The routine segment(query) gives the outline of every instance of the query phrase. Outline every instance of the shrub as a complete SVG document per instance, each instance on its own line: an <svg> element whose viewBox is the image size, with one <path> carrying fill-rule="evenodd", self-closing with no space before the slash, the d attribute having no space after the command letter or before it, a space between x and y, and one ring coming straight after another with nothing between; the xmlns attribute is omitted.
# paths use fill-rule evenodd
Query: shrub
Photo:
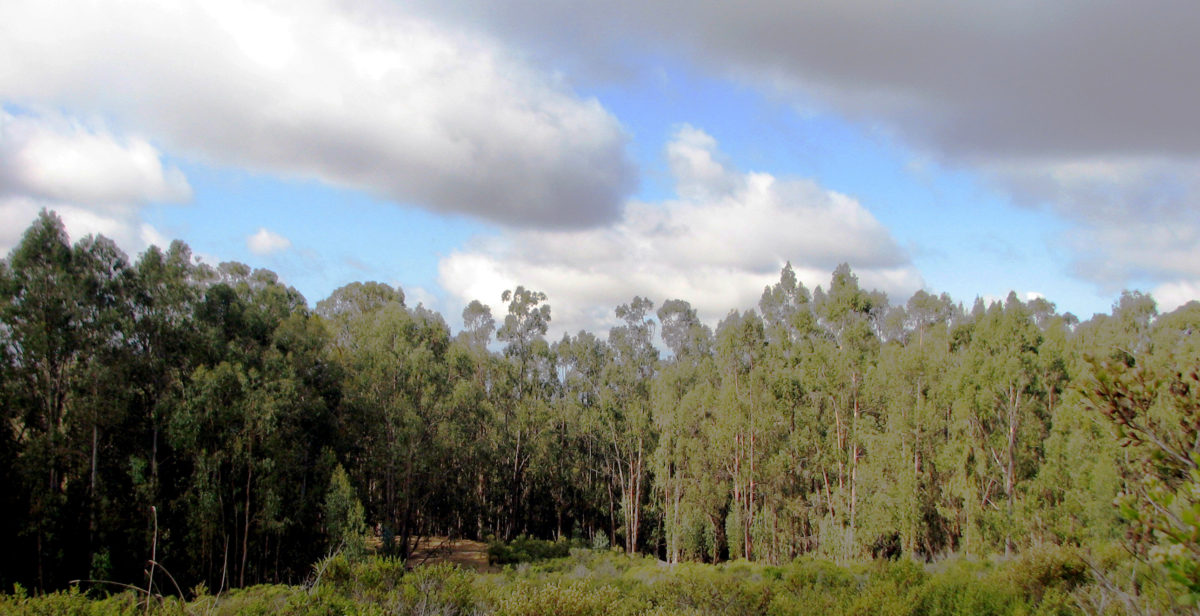
<svg viewBox="0 0 1200 616"><path fill-rule="evenodd" d="M575 582L564 585L553 583L537 586L524 582L519 582L508 587L496 605L496 616L602 616L631 613L626 611L629 607L616 590L610 586L590 587L585 582Z"/></svg>
<svg viewBox="0 0 1200 616"><path fill-rule="evenodd" d="M581 543L564 540L553 541L534 539L521 535L509 543L494 541L489 544L488 551L489 564L511 564L565 557L569 555L572 547L582 547Z"/></svg>
<svg viewBox="0 0 1200 616"><path fill-rule="evenodd" d="M772 601L773 589L761 576L750 576L748 570L734 571L729 568L721 568L697 564L683 564L676 567L672 575L656 585L652 595L658 604L692 613L717 616L724 615L754 615L765 614Z"/></svg>

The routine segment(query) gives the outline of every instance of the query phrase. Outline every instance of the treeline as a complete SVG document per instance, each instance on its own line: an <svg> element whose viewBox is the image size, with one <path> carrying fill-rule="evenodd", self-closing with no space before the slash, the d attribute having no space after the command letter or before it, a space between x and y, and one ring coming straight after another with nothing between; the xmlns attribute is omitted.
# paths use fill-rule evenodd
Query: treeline
<svg viewBox="0 0 1200 616"><path fill-rule="evenodd" d="M546 341L551 312L545 295L519 287L504 294L508 314L495 317L478 301L467 306L457 335L437 312L407 305L402 290L378 283L350 283L311 308L271 272L229 262L213 267L195 261L184 243L148 250L132 263L109 239L91 236L71 245L57 216L43 212L0 268L1 535L8 538L0 582L52 590L77 579L142 581L151 556L185 589L202 582L211 590L271 581L298 581L365 523L379 530L382 550L404 557L413 535L446 534L471 538L570 537L675 561L721 561L739 558L776 563L809 553L842 561L872 556L1014 553L1042 544L1097 546L1143 532L1142 551L1160 543L1131 500L1124 516L1112 504L1117 494L1147 494L1143 479L1152 475L1167 492L1182 485L1200 457L1186 448L1200 426L1184 392L1200 355L1200 304L1159 316L1150 296L1125 292L1110 313L1082 322L1042 299L964 304L920 291L901 305L860 287L849 267L838 267L827 287L807 290L787 266L754 310L730 312L713 332L683 299L655 305L638 296L615 310L621 324L603 338L587 332ZM1180 458L1163 460L1159 441L1178 444ZM1159 391L1178 393L1171 404L1157 402Z"/></svg>

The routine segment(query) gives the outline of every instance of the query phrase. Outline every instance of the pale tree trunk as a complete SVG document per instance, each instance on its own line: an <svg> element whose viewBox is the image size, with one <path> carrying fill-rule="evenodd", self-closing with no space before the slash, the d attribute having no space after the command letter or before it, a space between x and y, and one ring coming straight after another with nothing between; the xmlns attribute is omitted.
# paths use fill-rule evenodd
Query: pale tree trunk
<svg viewBox="0 0 1200 616"><path fill-rule="evenodd" d="M670 555L669 559L672 564L679 563L681 556L680 535L682 523L681 507L682 493L680 481L672 464L671 472L672 474L668 485L673 488L674 493L669 500L672 506L671 515L672 526L670 550Z"/></svg>
<svg viewBox="0 0 1200 616"><path fill-rule="evenodd" d="M857 388L857 376L854 380L853 405L853 415L851 457L851 475L850 480L851 484L850 517L850 550L854 549L856 531L857 497L857 483L859 452L858 435L858 424L860 411Z"/></svg>
<svg viewBox="0 0 1200 616"><path fill-rule="evenodd" d="M637 551L640 540L640 529L642 509L641 505L644 470L644 439L640 434L637 439L636 466L630 471L633 482L631 526L632 541L629 552L632 553Z"/></svg>
<svg viewBox="0 0 1200 616"><path fill-rule="evenodd" d="M251 488L253 464L253 441L251 440L247 464L246 489L244 515L244 527L242 547L242 557L239 586L244 587L248 553L248 538L251 519L250 514Z"/></svg>
<svg viewBox="0 0 1200 616"><path fill-rule="evenodd" d="M747 506L744 518L745 529L744 546L745 557L748 561L753 557L754 553L752 541L752 530L757 511L756 496L756 420L757 402L754 389L754 382L751 378L750 385L749 449L749 473Z"/></svg>
<svg viewBox="0 0 1200 616"><path fill-rule="evenodd" d="M1009 403L1007 411L1008 429L1006 455L1005 489L1007 505L1007 517L1005 549L1006 556L1012 553L1013 546L1011 528L1014 512L1015 484L1015 455L1017 432L1019 428L1019 410L1021 402L1021 394L1015 387L1010 385L1009 394Z"/></svg>
<svg viewBox="0 0 1200 616"><path fill-rule="evenodd" d="M748 501L745 519L745 556L748 561L753 557L752 535L752 528L756 512L756 495L755 466L755 436L752 425L750 434L749 469L750 475L749 480Z"/></svg>

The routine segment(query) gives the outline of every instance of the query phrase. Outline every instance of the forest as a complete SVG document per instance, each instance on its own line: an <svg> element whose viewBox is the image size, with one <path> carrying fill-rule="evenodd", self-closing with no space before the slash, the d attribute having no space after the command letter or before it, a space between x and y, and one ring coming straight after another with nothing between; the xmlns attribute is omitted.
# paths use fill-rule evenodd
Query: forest
<svg viewBox="0 0 1200 616"><path fill-rule="evenodd" d="M1151 296L1127 290L1107 313L1083 321L1044 299L963 302L922 291L900 302L861 287L849 265L837 267L827 285L809 290L786 265L753 310L731 310L713 330L683 298L656 303L638 296L613 309L618 324L604 336L585 331L548 340L552 297L519 286L504 293L505 315L472 301L454 321L422 306L409 306L402 289L375 282L346 284L313 306L271 272L236 263L204 264L180 241L131 259L107 238L91 235L71 244L60 218L44 210L0 266L0 535L8 543L0 563L0 588L36 594L64 589L81 579L145 586L148 559L170 573L176 588L221 591L261 584L301 584L332 553L346 577L368 549L402 564L415 537L441 535L504 543L528 538L564 542L680 567L896 562L880 580L951 559L985 562L1067 552L1110 611L1193 610L1200 586L1200 303L1160 315Z"/></svg>

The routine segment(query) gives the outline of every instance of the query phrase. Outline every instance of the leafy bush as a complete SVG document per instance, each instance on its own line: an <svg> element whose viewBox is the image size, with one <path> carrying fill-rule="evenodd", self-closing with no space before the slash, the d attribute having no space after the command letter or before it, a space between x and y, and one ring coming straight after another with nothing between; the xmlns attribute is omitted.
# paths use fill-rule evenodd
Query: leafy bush
<svg viewBox="0 0 1200 616"><path fill-rule="evenodd" d="M349 599L357 605L378 607L389 613L418 614L440 614L446 616L472 613L477 602L471 574L449 564L439 564L420 567L408 572L401 560L389 558L374 558L359 562L339 555L331 558L323 565L323 574L315 586L320 597L327 600Z"/></svg>
<svg viewBox="0 0 1200 616"><path fill-rule="evenodd" d="M603 616L629 612L619 611L623 599L616 590L610 586L592 587L583 582L577 582L566 584L552 583L544 585L534 585L528 582L520 582L506 588L503 594L496 603L496 616L541 616L551 614L558 616Z"/></svg>
<svg viewBox="0 0 1200 616"><path fill-rule="evenodd" d="M671 576L657 585L653 595L659 604L693 613L716 616L726 615L735 616L747 616L765 614L772 600L773 588L761 575L747 575L747 571L734 571L729 569L696 564L684 564L677 567Z"/></svg>
<svg viewBox="0 0 1200 616"><path fill-rule="evenodd" d="M1079 586L1088 582L1091 577L1086 564L1078 553L1068 548L1056 546L1047 546L1028 550L1005 569L1009 583L1022 591L1026 598L1033 602L1041 602L1048 591L1070 592Z"/></svg>
<svg viewBox="0 0 1200 616"><path fill-rule="evenodd" d="M145 612L146 596L129 591L100 598L90 597L75 586L62 591L31 597L18 585L12 594L0 594L0 613L9 616L142 616ZM174 598L155 598L150 602L154 614L161 616L181 615L186 613L182 602Z"/></svg>
<svg viewBox="0 0 1200 616"><path fill-rule="evenodd" d="M568 556L507 568L500 574L477 574L444 564L419 567L409 572L399 560L384 558L352 559L339 555L319 563L310 586L263 585L236 590L217 596L201 595L188 604L172 598L154 600L151 613L159 616L192 615L332 616L336 614L465 616L469 614L585 616L621 616L650 613L659 616L779 616L801 614L860 616L875 614L923 616L1029 615L1054 616L1076 614L1097 588L1077 552L1067 548L1032 549L1018 558L998 561L951 559L929 566L908 560L863 562L845 566L810 557L775 566L742 561L713 566L693 563L673 566L649 557L569 547L567 543L523 540L504 547L515 553L544 558L557 552L570 551ZM0 597L0 613L22 616L92 615L99 616L143 616L144 597L132 591L97 600L73 589L32 598L22 591Z"/></svg>
<svg viewBox="0 0 1200 616"><path fill-rule="evenodd" d="M511 564L565 557L569 555L572 547L583 547L582 542L563 540L553 541L534 539L521 535L509 543L498 541L490 542L488 549L488 558L489 564Z"/></svg>

